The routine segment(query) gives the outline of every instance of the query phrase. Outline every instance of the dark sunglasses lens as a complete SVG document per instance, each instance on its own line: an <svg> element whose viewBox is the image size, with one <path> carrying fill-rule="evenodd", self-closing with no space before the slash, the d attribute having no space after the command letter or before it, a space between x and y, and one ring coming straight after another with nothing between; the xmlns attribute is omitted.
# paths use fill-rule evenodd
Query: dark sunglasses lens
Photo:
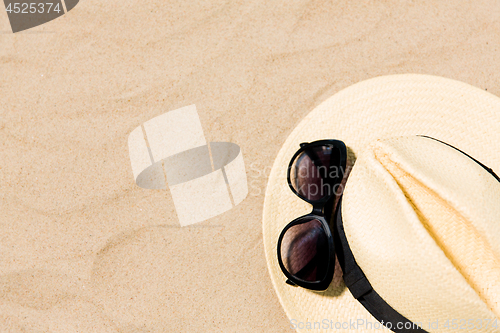
<svg viewBox="0 0 500 333"><path fill-rule="evenodd" d="M290 173L290 180L291 184L297 193L302 196L311 201L319 200L325 197L334 195L339 190L338 187L342 179L343 173L340 166L340 150L329 146L314 146L305 150L296 157L291 166Z"/></svg>
<svg viewBox="0 0 500 333"><path fill-rule="evenodd" d="M316 219L306 219L303 223L292 226L286 231L281 244L281 259L287 271L294 276L302 280L311 282L316 281L320 281L325 278L329 262L329 248L327 235L320 221Z"/></svg>

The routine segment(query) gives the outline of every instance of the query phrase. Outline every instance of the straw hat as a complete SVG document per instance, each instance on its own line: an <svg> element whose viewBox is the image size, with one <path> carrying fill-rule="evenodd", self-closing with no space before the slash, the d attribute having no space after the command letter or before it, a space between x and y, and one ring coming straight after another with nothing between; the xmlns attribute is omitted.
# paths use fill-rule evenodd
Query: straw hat
<svg viewBox="0 0 500 333"><path fill-rule="evenodd" d="M266 259L274 287L290 321L290 326L304 332L350 331L363 332L379 331L382 326L345 286L338 261L332 283L324 293L287 285L277 259L277 240L284 227L292 220L311 211L311 206L291 192L286 180L286 169L291 158L298 149L300 143L324 139L342 140L348 148L349 160L353 167L346 184L340 207L346 237L355 259L375 291L396 311L428 332L455 332L459 329L475 332L500 332L500 182L473 158L500 174L500 98L464 83L448 79L426 75L407 74L379 77L356 84L332 96L307 115L286 140L273 165L266 192L263 217L263 231Z"/></svg>

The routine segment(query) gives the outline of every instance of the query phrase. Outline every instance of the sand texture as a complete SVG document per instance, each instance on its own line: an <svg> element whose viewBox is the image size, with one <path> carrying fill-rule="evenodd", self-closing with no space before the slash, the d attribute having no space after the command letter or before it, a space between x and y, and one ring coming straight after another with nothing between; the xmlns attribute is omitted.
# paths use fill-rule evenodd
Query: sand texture
<svg viewBox="0 0 500 333"><path fill-rule="evenodd" d="M265 260L262 239L262 210L267 177L278 150L297 123L314 107L337 91L362 80L386 74L417 73L438 75L463 81L500 96L500 1L480 1L246 1L150 1L82 0L71 12L51 22L13 35L3 5L0 10L0 332L293 332L271 284ZM195 103L207 141L233 142L241 147L247 171L249 191L247 198L233 209L199 224L180 228L169 190L145 190L134 183L126 140L131 130L162 113Z"/></svg>

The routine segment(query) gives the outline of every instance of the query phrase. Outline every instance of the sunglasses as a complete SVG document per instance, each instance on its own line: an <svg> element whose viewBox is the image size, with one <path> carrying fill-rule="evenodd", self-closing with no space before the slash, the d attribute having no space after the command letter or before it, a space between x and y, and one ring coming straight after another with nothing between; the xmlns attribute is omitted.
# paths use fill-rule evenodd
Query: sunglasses
<svg viewBox="0 0 500 333"><path fill-rule="evenodd" d="M287 181L293 193L313 206L312 212L293 220L283 229L278 240L278 262L289 284L313 290L326 290L333 278L335 263L335 254L334 237L332 231L331 217L335 200L342 192L341 183L345 172L347 157L347 150L345 144L338 140L321 140L310 143L302 143L299 150L295 153L290 162L287 171Z"/></svg>

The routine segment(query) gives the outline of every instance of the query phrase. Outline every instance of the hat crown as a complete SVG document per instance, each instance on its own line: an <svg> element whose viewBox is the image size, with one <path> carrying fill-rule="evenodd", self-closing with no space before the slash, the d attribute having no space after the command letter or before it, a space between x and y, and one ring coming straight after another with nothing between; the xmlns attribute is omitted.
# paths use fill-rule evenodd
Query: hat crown
<svg viewBox="0 0 500 333"><path fill-rule="evenodd" d="M500 236L500 183L478 163L463 153L443 143L429 138L413 136L394 138L376 141L359 155L347 183L343 204L343 217L346 235L356 260L377 292L398 311L414 322L437 315L439 319L471 318L471 311L481 319L500 317L500 306L497 302L500 298L500 244L496 241ZM413 300L412 306L408 306L408 298Z"/></svg>

